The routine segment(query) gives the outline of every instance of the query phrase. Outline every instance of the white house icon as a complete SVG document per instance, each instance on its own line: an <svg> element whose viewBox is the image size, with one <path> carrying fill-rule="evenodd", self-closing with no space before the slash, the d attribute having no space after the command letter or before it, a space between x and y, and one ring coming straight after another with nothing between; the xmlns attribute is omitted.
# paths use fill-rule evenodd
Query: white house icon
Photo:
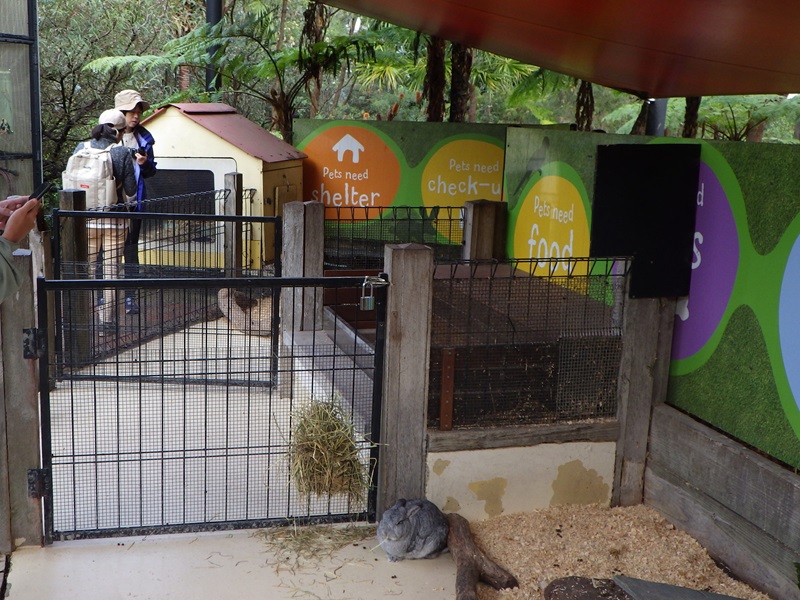
<svg viewBox="0 0 800 600"><path fill-rule="evenodd" d="M359 156L361 151L364 151L364 146L349 134L344 135L332 148L337 154L337 158L339 162L342 162L346 152L350 151L352 154L352 162L355 164L359 162Z"/></svg>

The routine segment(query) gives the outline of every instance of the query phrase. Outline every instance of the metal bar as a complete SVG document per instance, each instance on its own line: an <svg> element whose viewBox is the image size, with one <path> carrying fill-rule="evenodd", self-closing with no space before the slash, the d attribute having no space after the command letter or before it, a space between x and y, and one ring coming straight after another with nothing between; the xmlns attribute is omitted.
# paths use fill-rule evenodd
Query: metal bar
<svg viewBox="0 0 800 600"><path fill-rule="evenodd" d="M238 288L264 288L299 287L360 288L364 281L363 277L343 276L345 277L311 277L307 278L293 277L289 278L277 277L262 277L218 278L200 277L196 278L146 279L109 279L47 280L42 283L47 290L86 290L135 288L148 289L213 289L233 287Z"/></svg>
<svg viewBox="0 0 800 600"><path fill-rule="evenodd" d="M47 343L48 313L47 293L43 286L37 286L38 323L43 339L42 356L38 363L39 372L40 404L41 456L41 467L47 472L52 466L52 441L50 401L49 354L50 350ZM53 540L54 518L51 490L41 498L43 510L44 524L44 544L51 544Z"/></svg>
<svg viewBox="0 0 800 600"><path fill-rule="evenodd" d="M204 221L240 222L253 223L280 223L280 217L268 216L229 215L215 214L175 213L153 212L132 212L92 210L87 211L59 210L57 216L62 217L102 219L140 220L144 219L153 220L171 220Z"/></svg>
<svg viewBox="0 0 800 600"><path fill-rule="evenodd" d="M455 369L455 350L452 348L443 348L441 361L442 365L441 395L440 398L440 418L439 431L450 431L453 427L454 375Z"/></svg>
<svg viewBox="0 0 800 600"><path fill-rule="evenodd" d="M287 527L310 526L324 524L352 523L367 520L367 513L350 513L340 515L304 516L270 519L258 519L226 521L133 527L108 528L92 530L65 530L55 532L57 541L82 540L116 537L138 537L176 533L210 532L217 531L232 531L246 529L257 529L277 527Z"/></svg>
<svg viewBox="0 0 800 600"><path fill-rule="evenodd" d="M378 468L381 437L381 422L383 395L383 382L385 353L388 286L378 286L375 290L375 334L372 403L370 450L370 462L372 467L368 494L367 511L369 520L375 522L377 515L378 484L379 478ZM389 281L387 273L383 272L379 274L384 281Z"/></svg>

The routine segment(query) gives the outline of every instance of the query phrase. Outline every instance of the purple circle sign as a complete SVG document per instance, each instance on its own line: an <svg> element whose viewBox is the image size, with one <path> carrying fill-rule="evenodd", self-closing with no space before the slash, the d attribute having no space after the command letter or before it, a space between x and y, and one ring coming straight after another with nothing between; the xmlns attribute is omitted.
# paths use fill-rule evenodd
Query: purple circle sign
<svg viewBox="0 0 800 600"><path fill-rule="evenodd" d="M779 336L784 368L795 403L800 410L800 369L788 367L794 365L800 364L800 315L797 310L798 302L800 295L800 237L794 243L785 270L781 287L779 305Z"/></svg>
<svg viewBox="0 0 800 600"><path fill-rule="evenodd" d="M694 239L690 292L688 297L679 299L676 311L672 353L672 359L685 359L699 351L710 339L720 322L730 299L739 263L740 247L733 214L726 194L717 176L707 164L701 162L697 200L696 224Z"/></svg>

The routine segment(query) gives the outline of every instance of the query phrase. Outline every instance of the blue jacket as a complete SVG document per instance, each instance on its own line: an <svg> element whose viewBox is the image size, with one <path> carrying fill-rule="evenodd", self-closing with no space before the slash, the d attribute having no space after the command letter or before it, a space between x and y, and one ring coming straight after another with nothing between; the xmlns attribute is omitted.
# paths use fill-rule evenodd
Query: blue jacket
<svg viewBox="0 0 800 600"><path fill-rule="evenodd" d="M157 170L154 156L153 147L155 141L152 135L146 128L138 124L134 132L140 148L146 149L148 159L143 165L139 165L134 161L136 171L137 191L137 210L142 211L143 202L147 200L147 193L144 179L151 177L156 174Z"/></svg>

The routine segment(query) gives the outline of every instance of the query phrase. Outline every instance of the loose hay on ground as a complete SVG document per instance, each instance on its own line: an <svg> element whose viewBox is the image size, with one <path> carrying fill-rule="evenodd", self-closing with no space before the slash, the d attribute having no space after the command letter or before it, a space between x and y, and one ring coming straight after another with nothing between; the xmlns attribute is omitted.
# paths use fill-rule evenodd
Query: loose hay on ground
<svg viewBox="0 0 800 600"><path fill-rule="evenodd" d="M307 566L315 567L320 561L332 558L338 550L350 544L374 537L376 533L376 525L349 524L347 525L322 525L291 527L259 530L258 534L275 557L273 561L267 561L279 571L282 569L293 570Z"/></svg>
<svg viewBox="0 0 800 600"><path fill-rule="evenodd" d="M517 600L542 597L542 590L551 580L572 575L591 578L611 578L617 574L752 600L769 600L767 596L730 577L718 567L699 543L686 533L678 530L651 508L641 505L627 508L610 508L598 506L565 506L527 513L502 516L470 524L477 543L493 559L516 576L520 583L519 589L496 591L479 585L478 600Z"/></svg>

